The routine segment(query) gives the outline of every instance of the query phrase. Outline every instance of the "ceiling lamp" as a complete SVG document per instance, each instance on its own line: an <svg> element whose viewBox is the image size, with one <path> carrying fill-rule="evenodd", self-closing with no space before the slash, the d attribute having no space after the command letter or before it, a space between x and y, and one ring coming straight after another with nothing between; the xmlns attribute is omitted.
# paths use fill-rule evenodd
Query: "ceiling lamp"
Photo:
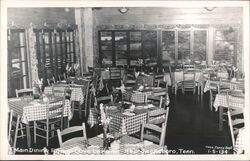
<svg viewBox="0 0 250 161"><path fill-rule="evenodd" d="M214 10L216 7L204 7L206 10L210 12Z"/></svg>
<svg viewBox="0 0 250 161"><path fill-rule="evenodd" d="M118 9L120 13L124 14L128 12L129 9L125 7Z"/></svg>

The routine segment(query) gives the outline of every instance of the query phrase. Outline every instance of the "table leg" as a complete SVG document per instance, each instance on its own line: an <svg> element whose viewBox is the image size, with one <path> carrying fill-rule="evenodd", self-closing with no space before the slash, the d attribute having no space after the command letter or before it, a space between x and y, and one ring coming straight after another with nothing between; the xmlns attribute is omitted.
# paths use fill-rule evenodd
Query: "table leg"
<svg viewBox="0 0 250 161"><path fill-rule="evenodd" d="M29 121L26 125L26 131L27 139L27 143L28 147L31 147L31 137L30 130ZM34 137L35 137L35 136L34 135Z"/></svg>
<svg viewBox="0 0 250 161"><path fill-rule="evenodd" d="M218 108L219 112L219 131L222 131L223 123L223 107L218 107L219 109Z"/></svg>

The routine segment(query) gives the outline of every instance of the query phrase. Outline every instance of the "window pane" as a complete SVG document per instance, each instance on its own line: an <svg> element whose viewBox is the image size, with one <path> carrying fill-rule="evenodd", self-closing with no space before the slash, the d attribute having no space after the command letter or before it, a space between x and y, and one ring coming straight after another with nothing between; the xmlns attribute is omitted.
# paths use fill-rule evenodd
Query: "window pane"
<svg viewBox="0 0 250 161"><path fill-rule="evenodd" d="M141 41L141 32L130 32L130 40L131 42L135 41L136 42Z"/></svg>
<svg viewBox="0 0 250 161"><path fill-rule="evenodd" d="M206 44L207 34L206 30L198 30L194 31L194 44L193 48L194 52L193 59L195 61L202 61L206 60Z"/></svg>
<svg viewBox="0 0 250 161"><path fill-rule="evenodd" d="M151 61L156 61L157 59L157 32L155 31L144 31L143 34L143 38L142 42L143 46L142 47L144 48L142 48L144 56L145 59L149 59Z"/></svg>
<svg viewBox="0 0 250 161"><path fill-rule="evenodd" d="M175 60L175 31L163 31L162 34L162 60L170 60L170 62L174 62Z"/></svg>
<svg viewBox="0 0 250 161"><path fill-rule="evenodd" d="M186 59L190 59L190 31L178 31L178 59L181 60L185 61Z"/></svg>
<svg viewBox="0 0 250 161"><path fill-rule="evenodd" d="M110 32L101 32L101 50L112 50L112 33Z"/></svg>

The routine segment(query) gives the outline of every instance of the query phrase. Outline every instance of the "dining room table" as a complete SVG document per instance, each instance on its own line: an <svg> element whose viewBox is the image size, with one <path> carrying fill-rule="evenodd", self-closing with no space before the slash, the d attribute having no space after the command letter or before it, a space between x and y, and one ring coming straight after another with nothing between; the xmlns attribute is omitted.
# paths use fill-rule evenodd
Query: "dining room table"
<svg viewBox="0 0 250 161"><path fill-rule="evenodd" d="M133 88L126 88L125 92L123 94L124 100L130 101L134 103L145 103L146 101L147 96L152 95L164 95L166 100L165 101L165 105L168 106L170 102L169 96L168 94L168 90L167 88L155 87L148 87L143 86L143 89Z"/></svg>
<svg viewBox="0 0 250 161"><path fill-rule="evenodd" d="M161 155L167 155L168 151L166 146L161 146L152 142L145 140L141 140L137 138L127 135L123 135L118 139L114 139L114 137L110 133L109 137L113 139L114 141L110 143L110 147L104 151L103 146L103 138L101 133L100 135L94 136L96 137L88 138L86 142L82 137L80 137L76 139L75 143L72 144L67 146L61 147L54 149L53 154L56 155L143 155L150 155L154 154Z"/></svg>
<svg viewBox="0 0 250 161"><path fill-rule="evenodd" d="M52 86L46 86L44 89L44 93L47 94L53 94L53 89L53 88L58 90L59 91L65 91L63 90L67 87L69 87L71 91L71 101L74 101L79 102L80 105L84 103L85 90L84 85L72 84L60 83L56 83ZM57 96L62 96L65 94L62 92L56 92L58 93L54 93Z"/></svg>
<svg viewBox="0 0 250 161"><path fill-rule="evenodd" d="M229 108L228 102L227 95L226 93L219 93L221 94L217 94L214 101L213 106L216 112L217 110L219 114L219 131L222 131L223 123L223 109L225 108ZM233 106L239 108L244 108L244 104L240 103L245 101L243 97L240 97L229 95L228 98L234 100L234 102Z"/></svg>
<svg viewBox="0 0 250 161"><path fill-rule="evenodd" d="M152 104L135 104L131 102L125 101L123 103L119 102L120 103L111 104L107 104L107 116L111 119L110 122L109 128L111 131L118 132L122 134L130 135L139 132L141 129L141 125L146 122L147 122L148 116L148 111L152 111L156 112L158 110L162 110L162 108L160 108ZM99 113L100 113L97 109L93 108L91 108L89 112L88 123L92 128L95 124L99 124ZM131 109L131 105L135 105L135 109ZM155 117L157 118L150 118L153 119L159 119L159 117Z"/></svg>
<svg viewBox="0 0 250 161"><path fill-rule="evenodd" d="M44 102L42 98L40 99L33 99L33 97L27 97L23 98L9 98L8 100L8 104L9 110L12 110L21 117L21 119L22 123L26 124L27 144L29 148L31 146L31 142L30 125L29 127L30 122L35 121L42 120L46 119L46 109L47 103ZM69 121L72 118L73 114L71 110L71 105L70 100L66 99L65 101L64 108L64 117L68 117ZM55 105L55 106L63 103L63 97L56 96L52 98L51 96L49 99L50 105Z"/></svg>

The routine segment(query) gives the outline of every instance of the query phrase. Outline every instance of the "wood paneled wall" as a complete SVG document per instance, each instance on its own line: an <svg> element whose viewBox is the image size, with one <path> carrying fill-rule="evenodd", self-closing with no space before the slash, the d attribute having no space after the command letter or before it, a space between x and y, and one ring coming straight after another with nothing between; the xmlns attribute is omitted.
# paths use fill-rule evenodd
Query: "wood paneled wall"
<svg viewBox="0 0 250 161"><path fill-rule="evenodd" d="M225 24L236 23L242 23L242 13L243 9L239 7L232 7L222 8L220 7L216 8L212 11L208 11L204 8L166 8L160 7L156 8L144 7L142 8L136 7L129 9L128 13L122 14L117 10L120 8L103 8L93 11L96 25L100 25L121 24L125 25L132 24L220 24L227 23Z"/></svg>

